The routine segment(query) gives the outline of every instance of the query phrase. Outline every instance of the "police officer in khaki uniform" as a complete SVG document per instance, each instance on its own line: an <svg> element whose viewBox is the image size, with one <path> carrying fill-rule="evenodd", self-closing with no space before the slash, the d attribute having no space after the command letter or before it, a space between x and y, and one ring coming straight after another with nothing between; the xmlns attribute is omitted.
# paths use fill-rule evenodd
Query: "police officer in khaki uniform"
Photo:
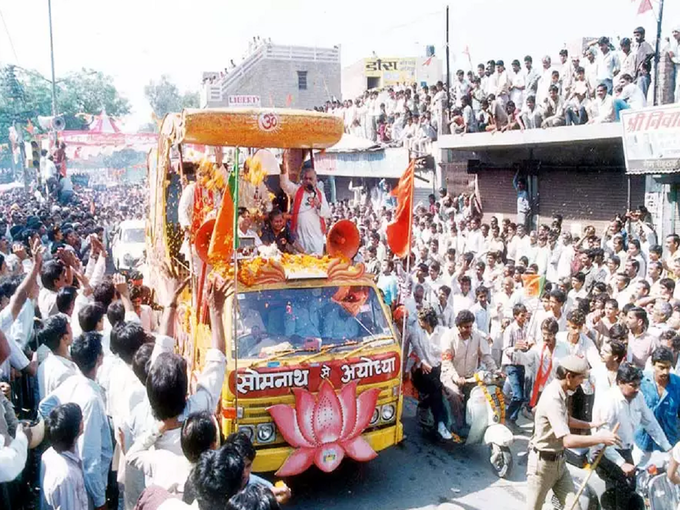
<svg viewBox="0 0 680 510"><path fill-rule="evenodd" d="M603 431L593 435L572 435L569 428L588 430L600 425L575 419L568 415L567 404L567 396L573 394L587 376L588 364L585 359L571 355L562 359L556 370L556 377L544 390L536 407L534 433L529 444L527 475L528 487L527 508L533 510L541 510L551 489L562 504L569 509L576 494L576 489L567 468L564 456L565 448L585 448L601 444L608 446L618 444L619 438L611 431ZM581 508L577 503L575 509Z"/></svg>

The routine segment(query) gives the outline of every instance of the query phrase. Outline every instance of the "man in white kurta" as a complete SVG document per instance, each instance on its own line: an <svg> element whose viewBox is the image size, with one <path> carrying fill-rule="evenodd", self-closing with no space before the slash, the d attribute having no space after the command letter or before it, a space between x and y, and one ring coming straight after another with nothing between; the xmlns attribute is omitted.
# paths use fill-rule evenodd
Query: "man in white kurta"
<svg viewBox="0 0 680 510"><path fill-rule="evenodd" d="M282 188L292 199L292 212L291 228L306 253L316 255L323 255L326 231L325 222L331 215L330 207L322 191L318 188L316 172L310 168L304 168L301 173L300 184L292 183L289 178L287 172L281 174L280 183Z"/></svg>

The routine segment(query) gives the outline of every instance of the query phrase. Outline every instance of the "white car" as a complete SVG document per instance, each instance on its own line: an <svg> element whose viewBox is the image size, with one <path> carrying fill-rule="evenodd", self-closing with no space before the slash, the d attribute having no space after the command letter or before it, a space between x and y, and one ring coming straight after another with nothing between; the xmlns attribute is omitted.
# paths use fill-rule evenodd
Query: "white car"
<svg viewBox="0 0 680 510"><path fill-rule="evenodd" d="M119 270L129 270L136 269L140 264L144 262L146 246L145 237L145 220L124 220L120 225L112 244L112 251L114 266Z"/></svg>

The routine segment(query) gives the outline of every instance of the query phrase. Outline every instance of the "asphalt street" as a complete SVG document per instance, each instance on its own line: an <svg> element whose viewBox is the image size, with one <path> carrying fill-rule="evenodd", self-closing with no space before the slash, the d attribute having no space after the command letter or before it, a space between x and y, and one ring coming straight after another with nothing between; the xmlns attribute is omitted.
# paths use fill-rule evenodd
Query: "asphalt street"
<svg viewBox="0 0 680 510"><path fill-rule="evenodd" d="M515 442L512 448L514 459L513 469L508 479L499 479L493 472L488 460L487 447L483 445L465 446L436 442L422 432L415 418L416 403L407 398L402 419L407 438L400 445L381 452L378 458L368 463L344 462L336 472L326 475L313 467L305 473L287 481L293 492L293 499L289 507L312 510L405 510L409 509L466 510L483 510L490 509L525 510L526 476L526 452L532 425L523 420L523 433L515 436ZM597 492L603 490L602 482L594 475L592 485ZM583 471L574 469L575 477L583 476ZM544 509L553 508L548 502Z"/></svg>

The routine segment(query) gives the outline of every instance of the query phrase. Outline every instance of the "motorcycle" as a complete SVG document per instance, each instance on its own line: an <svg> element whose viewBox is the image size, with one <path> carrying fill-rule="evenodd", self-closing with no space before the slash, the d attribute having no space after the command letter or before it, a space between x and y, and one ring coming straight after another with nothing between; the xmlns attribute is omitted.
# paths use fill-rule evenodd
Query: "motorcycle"
<svg viewBox="0 0 680 510"><path fill-rule="evenodd" d="M514 435L505 424L505 404L502 391L503 381L503 374L481 371L470 378L466 379L466 383L474 384L465 403L465 412L466 432L462 437L454 434L454 442L461 444L470 445L483 444L488 445L490 464L498 477L503 478L510 474L513 464L513 459L510 447L514 441ZM436 435L436 426L431 418L426 421L421 420L421 425ZM444 398L445 407L452 416L448 404ZM448 428L451 429L452 420L449 419Z"/></svg>
<svg viewBox="0 0 680 510"><path fill-rule="evenodd" d="M680 504L680 488L668 480L666 473L667 466L670 459L670 452L664 452L656 451L649 453L642 453L640 459L633 459L637 461L636 478L636 491L643 499L648 510L676 509ZM634 458L636 453L634 449Z"/></svg>
<svg viewBox="0 0 680 510"><path fill-rule="evenodd" d="M666 469L669 459L669 452L642 452L637 449L633 449L633 456L636 463L636 493L644 502L644 509L649 510L675 510L680 504L680 488L671 483L666 476ZM579 501L581 509L596 510L603 508L613 508L614 504L611 500L613 496L613 489L606 491L601 498L602 506L593 488L587 485ZM578 468L585 468L588 463L588 448L566 449L566 462ZM563 510L563 506L553 497L552 502L554 510ZM574 479L575 483L579 485L578 480Z"/></svg>

